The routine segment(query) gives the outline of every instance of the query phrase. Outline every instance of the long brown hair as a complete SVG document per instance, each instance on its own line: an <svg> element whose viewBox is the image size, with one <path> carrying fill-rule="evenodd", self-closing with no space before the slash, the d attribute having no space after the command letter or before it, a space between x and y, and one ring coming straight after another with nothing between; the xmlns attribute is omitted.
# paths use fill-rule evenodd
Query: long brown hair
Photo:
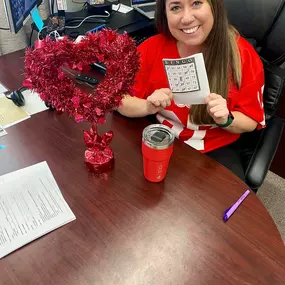
<svg viewBox="0 0 285 285"><path fill-rule="evenodd" d="M206 40L203 50L203 54L205 62L211 93L215 93L220 94L223 98L227 99L229 89L229 85L232 80L239 89L241 85L241 61L237 43L236 36L238 33L228 22L226 11L224 5L224 0L207 0L211 7L214 19L214 24L212 29ZM158 31L168 37L172 37L172 36L169 30L166 16L165 5L166 0L157 0L156 13L156 26ZM196 124L213 124L214 122L211 116L208 114L206 105L192 105L191 110L190 121Z"/></svg>

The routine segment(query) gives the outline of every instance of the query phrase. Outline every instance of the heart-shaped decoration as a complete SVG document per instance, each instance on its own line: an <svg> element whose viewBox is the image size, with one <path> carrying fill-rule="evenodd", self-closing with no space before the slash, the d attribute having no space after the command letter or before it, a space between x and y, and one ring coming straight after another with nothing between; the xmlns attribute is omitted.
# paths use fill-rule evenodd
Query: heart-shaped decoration
<svg viewBox="0 0 285 285"><path fill-rule="evenodd" d="M38 93L43 101L52 106L58 111L65 112L70 116L74 117L77 122L86 121L91 122L92 136L96 136L97 129L97 125L104 122L106 114L119 106L121 102L122 98L125 94L132 94L132 87L134 83L135 75L139 68L139 56L134 40L125 33L121 34L109 29L104 29L96 33L91 33L85 36L81 41L77 43L67 38L57 41L47 38L42 42L39 48L32 49L30 48L26 50L25 59L25 77L24 86L34 90ZM106 74L103 80L99 83L95 89L90 92L83 91L66 73L66 69L74 71L85 71L90 70L90 64L100 62L106 64ZM95 158L104 156L104 149L108 152L109 161L113 160L110 154L110 146L107 144L100 148L100 155L93 152L98 151L98 145L91 146L89 141L88 148L88 168L90 171L90 155L98 170L98 164ZM87 158L85 154L85 163ZM106 158L104 162L106 165Z"/></svg>

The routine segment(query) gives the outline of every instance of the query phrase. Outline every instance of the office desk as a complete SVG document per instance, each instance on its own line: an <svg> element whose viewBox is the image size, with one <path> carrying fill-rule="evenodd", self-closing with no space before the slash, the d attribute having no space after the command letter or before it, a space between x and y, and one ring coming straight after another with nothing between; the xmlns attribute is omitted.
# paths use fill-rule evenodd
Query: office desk
<svg viewBox="0 0 285 285"><path fill-rule="evenodd" d="M133 10L125 14L116 11L112 11L111 16L107 20L109 22L105 23L106 27L116 30L121 33L128 32L132 36L148 33L149 36L155 34L154 21L149 19L135 10ZM84 22L81 26L75 29L71 28L65 28L65 34L73 37L77 37L77 35L84 35L88 31L94 28L103 24L104 23L96 23ZM91 15L85 10L76 12L66 13L66 17L67 21L66 26L77 26L83 18ZM78 22L74 23L69 23L67 22L75 17L77 18L79 17L82 19ZM123 4L130 6L130 1L126 0L119 1ZM99 21L104 18L94 18L92 20Z"/></svg>
<svg viewBox="0 0 285 285"><path fill-rule="evenodd" d="M50 110L34 116L30 119L8 129L8 135L0 138L0 143L6 145L6 149L0 150L0 175L46 160L64 196L78 219L44 236L0 260L0 283L5 285L18 284L50 284L55 285L120 284L124 285L145 284L163 285L170 284L206 284L213 285L234 284L284 285L285 275L285 249L275 225L265 208L256 196L252 193L227 223L222 222L223 211L233 203L247 189L246 185L221 165L178 141L175 142L174 151L165 181L157 184L147 182L142 175L141 134L144 127L149 124L149 119L127 119L117 114L109 115L106 124L99 128L101 132L112 129L115 133L112 145L115 155L115 167L107 176L99 178L88 173L84 165L83 155L85 148L83 143L82 130L88 128L87 124L77 124L65 115L58 115ZM19 52L0 58L0 81L10 88L20 87L22 78L18 69L24 66Z"/></svg>

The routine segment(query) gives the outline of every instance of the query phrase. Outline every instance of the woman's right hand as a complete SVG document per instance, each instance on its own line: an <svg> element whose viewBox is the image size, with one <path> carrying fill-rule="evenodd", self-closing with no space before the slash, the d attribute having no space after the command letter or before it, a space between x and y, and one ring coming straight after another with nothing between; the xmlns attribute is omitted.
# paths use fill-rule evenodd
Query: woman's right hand
<svg viewBox="0 0 285 285"><path fill-rule="evenodd" d="M151 114L149 115L154 114L171 105L171 101L173 100L173 95L172 91L168 88L163 88L161 89L156 90L145 100L147 100L148 108L148 113Z"/></svg>

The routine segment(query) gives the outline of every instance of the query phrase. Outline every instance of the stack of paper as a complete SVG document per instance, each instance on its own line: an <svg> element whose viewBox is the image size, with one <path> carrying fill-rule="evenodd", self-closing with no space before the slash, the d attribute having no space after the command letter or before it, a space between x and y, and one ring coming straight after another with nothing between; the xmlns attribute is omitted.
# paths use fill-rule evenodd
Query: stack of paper
<svg viewBox="0 0 285 285"><path fill-rule="evenodd" d="M6 91L8 90L1 84L0 85L0 94L5 92Z"/></svg>
<svg viewBox="0 0 285 285"><path fill-rule="evenodd" d="M3 129L0 125L0 137L1 137L7 134L7 133L4 128Z"/></svg>
<svg viewBox="0 0 285 285"><path fill-rule="evenodd" d="M17 171L6 175L0 176L0 258L4 257L15 250L36 239L76 219L68 205L64 199L58 186L46 162L43 162Z"/></svg>
<svg viewBox="0 0 285 285"><path fill-rule="evenodd" d="M16 106L12 101L7 99L4 94L7 90L4 86L0 84L0 124L3 128L7 128L13 125L23 121L31 117L30 116L30 115L26 113L23 109Z"/></svg>
<svg viewBox="0 0 285 285"><path fill-rule="evenodd" d="M26 90L22 92L22 93L25 99L25 106L23 106L24 109L26 113L30 114L28 115L33 115L40 112L44 111L48 109L45 104L44 101L42 101L38 93L34 92L30 90Z"/></svg>
<svg viewBox="0 0 285 285"><path fill-rule="evenodd" d="M6 97L2 97L1 99L0 97L0 125L4 127L5 128L7 128L18 123L30 118L30 115L26 113L24 109L22 108L17 107L12 101L7 99Z"/></svg>
<svg viewBox="0 0 285 285"><path fill-rule="evenodd" d="M23 121L29 118L33 115L48 109L45 104L40 98L38 94L29 90L21 91L25 99L25 106L21 107L16 106L12 101L8 99L4 96L4 92L8 90L4 86L0 84L0 124L3 128L7 128L18 123Z"/></svg>

